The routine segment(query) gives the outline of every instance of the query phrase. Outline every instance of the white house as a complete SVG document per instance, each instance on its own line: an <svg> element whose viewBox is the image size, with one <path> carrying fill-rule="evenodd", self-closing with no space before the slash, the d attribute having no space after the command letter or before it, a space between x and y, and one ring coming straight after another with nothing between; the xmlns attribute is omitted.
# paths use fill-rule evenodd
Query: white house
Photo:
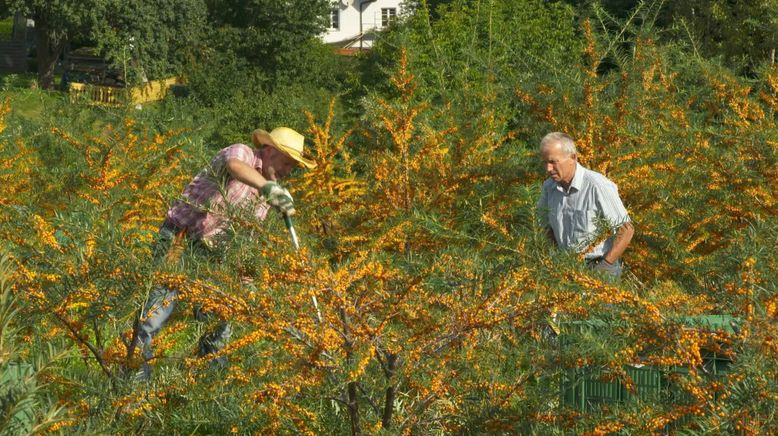
<svg viewBox="0 0 778 436"><path fill-rule="evenodd" d="M337 44L342 48L371 48L374 38L374 30L379 30L387 26L401 14L401 6L402 0L334 0L331 12L329 30L321 37L325 43Z"/></svg>

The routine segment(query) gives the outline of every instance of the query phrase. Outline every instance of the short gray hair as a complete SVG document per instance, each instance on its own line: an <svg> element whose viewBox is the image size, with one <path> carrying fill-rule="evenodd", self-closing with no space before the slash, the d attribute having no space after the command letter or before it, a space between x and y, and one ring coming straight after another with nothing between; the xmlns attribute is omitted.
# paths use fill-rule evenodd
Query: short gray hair
<svg viewBox="0 0 778 436"><path fill-rule="evenodd" d="M569 155L573 155L577 153L576 147L574 141L572 137L562 132L551 132L544 136L540 143L540 148L541 150L545 147L558 143L560 144L562 151Z"/></svg>

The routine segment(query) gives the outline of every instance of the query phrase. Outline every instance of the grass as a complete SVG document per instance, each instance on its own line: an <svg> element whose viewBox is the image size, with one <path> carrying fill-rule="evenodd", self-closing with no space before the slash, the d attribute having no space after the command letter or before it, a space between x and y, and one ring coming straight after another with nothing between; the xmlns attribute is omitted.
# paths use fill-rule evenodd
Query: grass
<svg viewBox="0 0 778 436"><path fill-rule="evenodd" d="M42 122L53 108L58 107L58 103L69 98L68 94L55 90L48 91L39 89L37 85L37 75L33 73L25 73L21 74L0 74L0 102L9 99L13 116L38 124ZM114 108L90 105L85 102L70 101L69 106L80 106L80 110L93 113L100 113L122 111L120 107ZM99 117L89 119L94 131L101 131L107 122ZM148 102L143 104L144 112L157 111L160 107L160 102ZM55 75L55 83L59 83L60 77Z"/></svg>
<svg viewBox="0 0 778 436"><path fill-rule="evenodd" d="M14 115L30 120L40 120L45 111L48 102L52 102L57 99L62 98L56 93L51 94L35 90L20 90L6 94L10 99Z"/></svg>
<svg viewBox="0 0 778 436"><path fill-rule="evenodd" d="M46 104L62 98L62 93L55 91L48 92L37 89L37 76L33 73L24 73L22 74L4 74L0 75L0 90L4 96L10 99L12 109L14 114L23 118L30 120L39 120L48 104Z"/></svg>
<svg viewBox="0 0 778 436"><path fill-rule="evenodd" d="M33 83L37 83L37 75L33 73L8 73L6 74L0 74L0 89L5 92L17 89L29 89L33 87Z"/></svg>

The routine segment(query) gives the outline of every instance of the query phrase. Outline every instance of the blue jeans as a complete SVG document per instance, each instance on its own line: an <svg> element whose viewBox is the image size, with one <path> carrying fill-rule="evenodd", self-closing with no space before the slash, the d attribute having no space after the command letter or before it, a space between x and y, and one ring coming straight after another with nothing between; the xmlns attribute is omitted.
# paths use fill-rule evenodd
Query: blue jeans
<svg viewBox="0 0 778 436"><path fill-rule="evenodd" d="M144 360L143 371L146 377L150 376L151 369L148 363L154 357L152 343L153 336L157 334L167 320L172 314L177 304L178 298L178 291L158 285L152 291L138 319L135 331L135 344L141 348L141 353ZM222 321L213 330L202 335L198 344L198 356L203 356L220 351L227 343L231 335L231 325L226 321ZM186 239L181 230L166 221L161 227L153 251L153 261L157 264L164 261L176 239ZM187 249L201 252L212 259L214 253L204 244L200 240L186 240ZM195 307L195 317L199 322L208 320L208 315ZM227 360L223 357L216 360L216 363L224 364Z"/></svg>

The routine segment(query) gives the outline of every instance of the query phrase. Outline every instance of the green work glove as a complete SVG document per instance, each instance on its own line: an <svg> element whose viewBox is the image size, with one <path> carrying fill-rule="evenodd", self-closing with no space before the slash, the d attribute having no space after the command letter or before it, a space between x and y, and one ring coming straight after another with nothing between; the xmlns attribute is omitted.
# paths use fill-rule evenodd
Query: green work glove
<svg viewBox="0 0 778 436"><path fill-rule="evenodd" d="M269 204L281 213L287 215L294 215L295 211L293 200L289 192L275 182L269 181L261 188L261 193L267 202Z"/></svg>

